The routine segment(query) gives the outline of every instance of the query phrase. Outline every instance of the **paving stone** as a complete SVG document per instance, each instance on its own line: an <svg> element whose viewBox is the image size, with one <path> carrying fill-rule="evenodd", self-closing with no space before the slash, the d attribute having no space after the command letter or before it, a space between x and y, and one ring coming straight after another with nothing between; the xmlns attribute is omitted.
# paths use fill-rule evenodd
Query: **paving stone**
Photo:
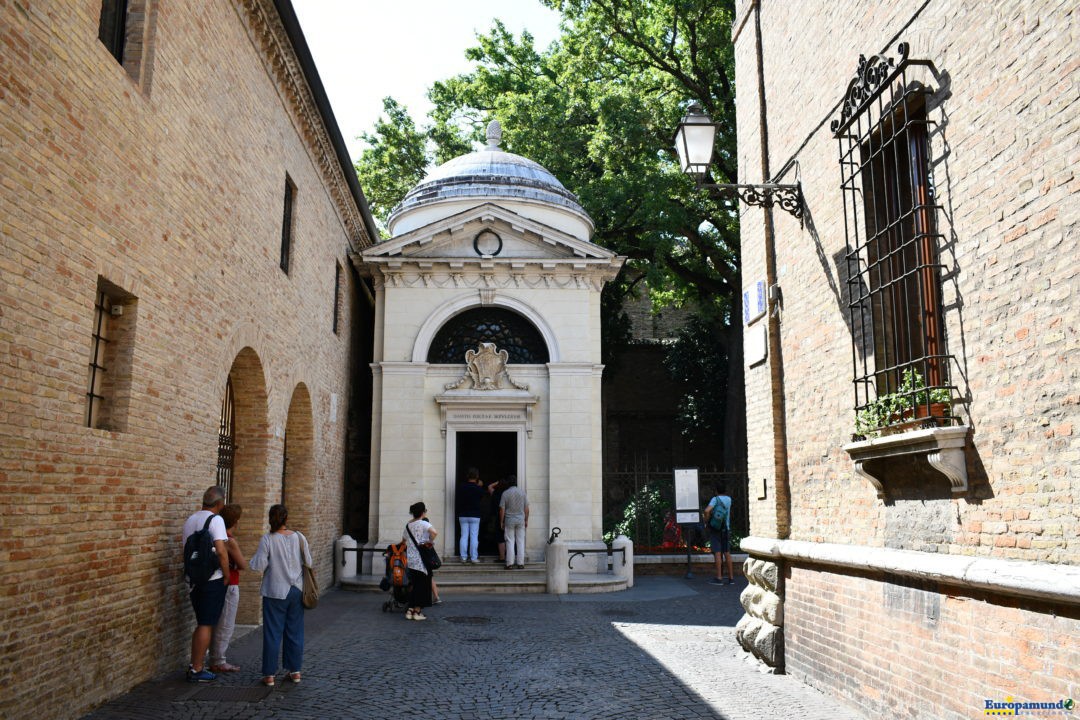
<svg viewBox="0 0 1080 720"><path fill-rule="evenodd" d="M737 644L733 628L743 613L738 598L743 585L711 586L703 579L643 577L632 590L612 594L553 596L444 595L444 605L428 610L428 622L408 622L401 613L382 613L383 594L331 591L324 595L317 610L307 613L304 680L297 687L283 679L263 700L249 701L224 689L258 688L261 632L252 632L233 644L228 657L244 668L215 682L220 701L194 699L212 693L194 692L177 672L142 685L85 717L89 720L176 719L335 718L396 719L422 708L425 720L486 720L532 718L539 720L652 720L656 718L858 720L862 717L836 700L787 676L761 673Z"/></svg>

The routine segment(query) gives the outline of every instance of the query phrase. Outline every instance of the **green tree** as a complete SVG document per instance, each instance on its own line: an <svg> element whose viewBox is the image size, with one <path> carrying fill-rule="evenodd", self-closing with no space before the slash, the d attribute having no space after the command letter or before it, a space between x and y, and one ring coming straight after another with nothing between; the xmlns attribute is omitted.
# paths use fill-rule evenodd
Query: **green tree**
<svg viewBox="0 0 1080 720"><path fill-rule="evenodd" d="M425 158L441 163L468 151L482 140L486 123L494 117L503 124L503 148L540 162L576 194L597 225L593 241L628 257L627 265L614 294L637 292L644 280L655 304L688 305L697 309L699 330L716 341L711 343L684 342L695 351L720 353L723 357L702 359L703 367L726 368L727 378L703 378L727 389L723 402L698 409L724 419L722 423L690 422L689 427L708 430L723 443L727 465L735 467L745 459L741 326L738 215L731 203L700 191L679 170L670 138L688 99L697 99L720 125L713 158L718 182L736 182L733 62L730 29L734 14L733 0L542 0L563 15L562 34L549 48L538 52L528 32L516 37L499 21L467 53L474 70L436 83L428 93L434 107L424 133L400 115L365 138L371 146L358 163L362 183L377 213L396 204L413 183L415 165L405 162L399 172L406 178L397 186L362 169L369 166L392 173L392 154L385 149L406 142L411 162L424 134L430 151ZM680 378L687 383L699 381L700 373L685 372ZM687 371L687 363L671 362L670 367ZM366 157L382 149L377 162ZM626 334L608 331L609 338Z"/></svg>
<svg viewBox="0 0 1080 720"><path fill-rule="evenodd" d="M362 184L373 215L383 231L390 211L424 176L430 159L426 150L427 134L419 131L406 108L390 97L383 98L384 117L379 118L373 132L361 134L361 138L368 146L354 166Z"/></svg>

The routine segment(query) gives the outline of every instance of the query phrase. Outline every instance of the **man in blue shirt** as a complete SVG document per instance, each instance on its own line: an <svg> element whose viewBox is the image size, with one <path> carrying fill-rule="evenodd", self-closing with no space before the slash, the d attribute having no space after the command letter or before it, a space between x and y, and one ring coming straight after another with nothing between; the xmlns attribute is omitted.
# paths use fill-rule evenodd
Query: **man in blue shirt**
<svg viewBox="0 0 1080 720"><path fill-rule="evenodd" d="M730 519L732 500L727 493L726 486L721 483L716 487L714 496L709 503L704 513L705 521L710 537L710 548L714 554L715 564L715 577L710 580L710 584L723 584L723 562L726 555L727 579L727 584L733 584L733 562L730 550Z"/></svg>

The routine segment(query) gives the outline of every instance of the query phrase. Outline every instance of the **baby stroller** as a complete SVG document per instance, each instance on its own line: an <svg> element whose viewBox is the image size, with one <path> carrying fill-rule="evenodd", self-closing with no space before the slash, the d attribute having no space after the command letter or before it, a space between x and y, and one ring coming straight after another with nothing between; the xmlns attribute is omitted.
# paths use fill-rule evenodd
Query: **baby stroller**
<svg viewBox="0 0 1080 720"><path fill-rule="evenodd" d="M391 593L391 598L382 604L383 613L406 609L407 605L409 590L407 551L405 542L400 544L388 546L383 555L385 559L385 575L380 584L380 588Z"/></svg>

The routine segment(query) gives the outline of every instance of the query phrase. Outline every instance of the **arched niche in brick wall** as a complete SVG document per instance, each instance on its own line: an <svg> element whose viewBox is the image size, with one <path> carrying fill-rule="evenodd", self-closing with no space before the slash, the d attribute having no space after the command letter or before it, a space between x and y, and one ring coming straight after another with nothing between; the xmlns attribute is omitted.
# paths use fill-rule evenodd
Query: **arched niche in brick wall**
<svg viewBox="0 0 1080 720"><path fill-rule="evenodd" d="M272 434L269 427L266 377L262 361L252 347L243 347L235 358L229 372L228 379L232 386L235 424L231 501L243 506L243 515L236 534L241 546L249 557L253 553L261 536L267 529L266 514L269 506L266 500L277 497L278 487L268 488L267 464ZM241 573L241 601L236 621L243 624L257 624L259 620L259 576L254 573Z"/></svg>
<svg viewBox="0 0 1080 720"><path fill-rule="evenodd" d="M315 493L314 432L312 405L310 393L305 383L299 383L293 390L288 412L283 443L284 454L281 471L281 497L289 512L288 527L302 531L311 542L314 529L312 519L313 504Z"/></svg>

